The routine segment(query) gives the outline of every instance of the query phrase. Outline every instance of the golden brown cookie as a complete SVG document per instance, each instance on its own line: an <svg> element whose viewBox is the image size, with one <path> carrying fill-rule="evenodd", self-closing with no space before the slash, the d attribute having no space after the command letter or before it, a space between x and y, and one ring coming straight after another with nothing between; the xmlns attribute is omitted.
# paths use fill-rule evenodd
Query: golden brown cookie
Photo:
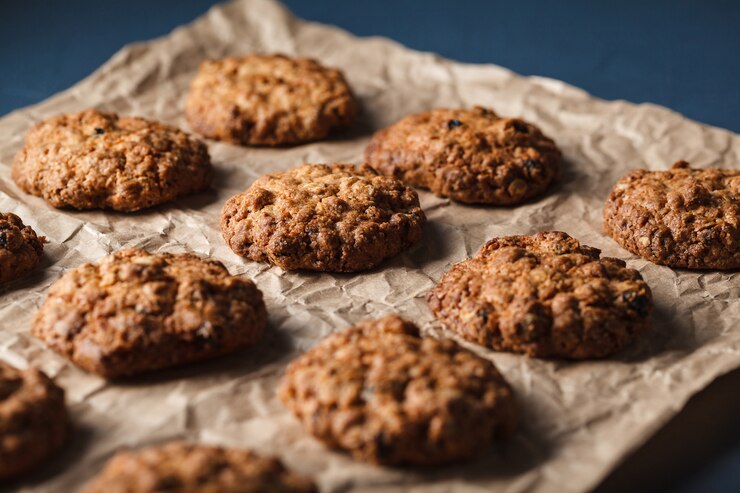
<svg viewBox="0 0 740 493"><path fill-rule="evenodd" d="M135 211L173 200L180 196L204 190L210 185L213 173L207 146L174 127L136 117L120 117L114 113L106 113L91 109L79 113L59 115L38 123L27 134L23 147L13 161L12 176L17 185L26 192L43 198L54 207L67 207L77 209L111 209L121 211Z"/></svg>
<svg viewBox="0 0 740 493"><path fill-rule="evenodd" d="M312 480L288 470L278 459L259 455L251 451L192 444L176 441L135 451L123 451L116 454L107 464L101 473L87 484L82 493L296 493L316 493L317 489Z"/></svg>
<svg viewBox="0 0 740 493"><path fill-rule="evenodd" d="M414 190L395 179L379 175L370 168L341 164L324 165L304 164L288 171L265 175L257 180L244 192L229 199L222 210L221 227L225 240L234 252L253 260L270 262L287 270L301 269L336 272L350 272L370 269L385 259L397 255L419 241L426 218L420 207L418 196Z"/></svg>
<svg viewBox="0 0 740 493"><path fill-rule="evenodd" d="M34 467L61 448L66 438L68 430L68 421L64 391L42 372L35 369L20 370L0 361L0 481L28 472Z"/></svg>
<svg viewBox="0 0 740 493"><path fill-rule="evenodd" d="M613 188L605 205L604 214L604 229L625 249L655 263L677 268L704 269L740 269L740 170L711 168L705 169L691 169L686 161L678 161L667 171L634 170L622 178Z"/></svg>
<svg viewBox="0 0 740 493"><path fill-rule="evenodd" d="M17 215L10 213L0 213L0 283L10 281L18 278L37 267L41 260L43 253L43 244L46 240L43 236L39 238L36 233L30 226L24 225L22 221Z"/></svg>
<svg viewBox="0 0 740 493"><path fill-rule="evenodd" d="M511 388L490 361L477 356L451 340L421 337L416 326L395 315L375 320L365 321L330 336L291 363L281 384L280 397L299 419L307 430L329 446L349 451L356 459L383 464L442 464L472 457L488 448L494 439L509 437L516 428L519 413Z"/></svg>
<svg viewBox="0 0 740 493"><path fill-rule="evenodd" d="M437 195L465 203L500 205L517 204L542 194L558 177L562 162L561 153L554 142L533 125L519 119L499 117L494 111L480 107L469 109L439 109L406 117L395 124L376 133L365 151L365 162L381 173L400 179L419 187L428 189Z"/></svg>
<svg viewBox="0 0 740 493"><path fill-rule="evenodd" d="M105 257L97 264L85 264L67 273L51 286L48 297L32 322L32 333L82 369L110 379L158 369L208 359L254 345L266 329L267 315L261 292L250 280L230 275L222 263L214 260L204 260L192 254L151 254L141 249L126 249Z"/></svg>
<svg viewBox="0 0 740 493"><path fill-rule="evenodd" d="M240 58L233 57L203 62L191 85L186 104L187 117L193 129L205 136L242 145L273 146L318 140L326 137L332 130L350 126L355 122L358 112L358 105L341 72L323 66L312 59L292 58L281 55L263 55L253 54Z"/></svg>
<svg viewBox="0 0 740 493"><path fill-rule="evenodd" d="M652 302L651 290L636 270L627 268L624 261L609 257L600 258L600 250L580 244L577 240L562 232L544 232L529 236L511 236L492 239L482 247L476 256L454 265L426 297L434 315L450 330L471 341L496 350L525 353L531 356L579 359L604 357L617 352L632 342L648 328Z"/></svg>

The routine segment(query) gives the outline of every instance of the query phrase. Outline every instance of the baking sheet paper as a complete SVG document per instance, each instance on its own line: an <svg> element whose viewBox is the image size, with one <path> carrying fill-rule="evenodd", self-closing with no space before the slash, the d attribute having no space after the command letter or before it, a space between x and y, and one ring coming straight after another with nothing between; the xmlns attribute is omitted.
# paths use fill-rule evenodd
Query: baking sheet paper
<svg viewBox="0 0 740 493"><path fill-rule="evenodd" d="M42 268L29 277L0 288L0 358L19 365L39 365L66 388L75 424L74 435L62 455L10 490L49 492L74 491L95 473L117 448L150 444L176 437L248 448L281 456L290 466L316 477L323 491L506 492L531 491L585 491L596 485L615 465L683 407L687 399L718 376L740 366L740 288L738 272L688 272L656 266L626 252L601 233L601 207L613 183L631 168L664 169L680 158L699 166L739 167L740 136L693 122L659 106L599 101L580 90L554 80L518 76L500 67L458 64L428 53L419 53L382 38L359 39L335 28L296 20L278 4L267 0L243 0L215 7L203 17L159 40L127 46L86 80L40 104L14 112L0 121L0 210L15 212L49 240ZM610 360L578 363L536 360L517 355L480 352L494 360L518 392L524 411L523 429L511 442L468 464L430 469L391 469L356 463L343 453L331 452L305 433L275 396L275 388L288 361L332 332L364 318L396 311L434 332L436 328L423 296L452 264L472 255L489 237L560 229L638 269L653 289L656 306L653 329L640 343ZM371 272L354 275L292 273L239 258L223 242L218 227L221 205L263 173L289 168L303 162L359 162L371 132L418 110L477 105L491 106L501 115L522 117L538 125L562 147L567 162L561 182L542 199L516 208L470 207L419 192L429 221L421 244ZM31 124L54 114L92 107L156 119L187 128L183 113L184 94L201 60L256 51L308 56L342 69L364 105L363 122L356 130L323 142L283 149L250 149L209 141L217 176L213 191L135 214L54 210L41 199L22 193L10 180L11 162ZM65 271L129 245L156 251L191 251L223 261L233 273L252 277L265 294L270 314L270 332L256 348L214 362L165 371L114 385L78 370L28 335L29 323L49 287Z"/></svg>

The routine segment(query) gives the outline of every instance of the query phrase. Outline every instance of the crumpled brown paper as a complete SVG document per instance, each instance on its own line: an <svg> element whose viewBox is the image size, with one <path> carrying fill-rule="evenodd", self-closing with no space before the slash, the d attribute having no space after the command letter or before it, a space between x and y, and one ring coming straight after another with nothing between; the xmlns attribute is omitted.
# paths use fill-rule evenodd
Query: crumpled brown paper
<svg viewBox="0 0 740 493"><path fill-rule="evenodd" d="M593 487L623 458L683 407L688 398L721 374L740 366L740 285L738 272L691 272L659 267L628 253L601 232L601 207L613 183L631 168L663 169L682 158L697 166L737 167L740 162L740 135L697 124L659 106L600 101L557 80L518 76L500 67L458 64L432 54L415 52L383 39L357 39L335 28L296 20L279 5L267 0L244 0L216 7L197 21L157 40L126 47L86 80L38 105L14 112L0 120L0 210L15 212L49 240L42 268L27 278L0 288L0 358L13 363L39 365L66 388L76 428L62 456L49 462L32 477L9 487L23 491L56 492L75 491L120 447L150 444L176 437L250 448L281 456L290 466L316 477L323 491L515 492L522 491L584 491ZM432 469L390 469L353 462L347 455L329 451L305 433L274 395L286 363L328 334L359 320L395 311L437 332L423 296L452 264L472 255L489 237L560 229L640 270L653 289L656 305L653 329L638 345L607 361L575 363L536 360L517 355L478 351L493 359L517 390L524 410L523 429L512 442L468 464ZM354 275L291 273L236 257L223 242L218 227L220 208L227 198L247 187L259 175L307 162L359 162L371 132L418 110L477 105L491 106L502 115L523 117L538 125L562 147L568 164L558 185L541 200L514 208L462 206L420 191L421 202L429 218L422 243L371 272ZM187 128L182 101L200 60L254 51L310 56L343 70L364 105L364 123L352 133L327 141L285 149L248 149L216 142L208 143L218 173L213 191L135 214L55 210L42 200L22 193L10 180L11 161L30 125L53 114L93 107L152 118ZM123 247L140 246L153 251L191 251L224 261L232 273L253 277L266 296L270 317L270 332L256 348L214 362L174 369L113 385L78 370L28 335L29 322L49 287L63 272Z"/></svg>

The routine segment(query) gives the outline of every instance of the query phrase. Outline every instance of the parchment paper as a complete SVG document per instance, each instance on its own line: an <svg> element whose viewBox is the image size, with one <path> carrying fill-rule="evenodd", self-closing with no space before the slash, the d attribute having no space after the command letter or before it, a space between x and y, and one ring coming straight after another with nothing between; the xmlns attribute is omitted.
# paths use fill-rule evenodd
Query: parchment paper
<svg viewBox="0 0 740 493"><path fill-rule="evenodd" d="M632 167L663 169L680 158L699 166L737 167L740 162L740 135L700 125L658 106L602 101L556 80L518 76L500 67L458 64L381 39L357 39L335 28L296 20L279 5L267 0L244 0L216 7L195 22L158 40L126 47L86 80L38 105L14 112L0 120L0 210L15 212L49 240L42 268L31 276L0 288L0 358L18 365L39 365L66 388L76 429L63 454L11 489L46 492L76 491L121 446L142 446L177 437L249 448L281 456L291 467L316 476L323 491L453 491L457 492L584 491L593 487L623 458L683 407L688 398L721 374L740 366L740 285L737 272L689 272L660 267L629 254L601 232L601 208L612 184ZM452 264L471 255L492 236L535 232L552 228L565 231L640 270L653 289L656 305L653 328L643 341L621 355L605 361L577 363L536 360L509 354L481 353L493 359L517 390L524 410L523 429L512 442L469 464L431 469L389 469L356 463L341 453L331 452L305 433L274 395L276 386L288 361L329 334L361 319L396 311L435 332L436 328L423 296ZM422 204L430 219L419 246L370 272L354 275L291 273L236 257L222 240L217 224L222 203L264 173L286 169L303 162L359 162L371 132L413 112L447 106L468 106L489 105L502 115L523 117L538 125L562 147L568 164L561 182L542 199L516 208L465 207L420 191ZM183 114L184 93L201 59L254 51L306 55L342 69L364 104L364 123L352 133L328 141L285 149L248 149L210 141L210 151L218 171L214 191L136 214L61 211L21 192L10 180L11 161L30 125L53 114L93 107L162 120L188 129ZM256 348L214 362L166 371L114 385L76 369L28 335L29 322L51 283L67 270L129 245L157 251L191 251L223 261L233 273L252 277L265 294L270 314L270 332Z"/></svg>

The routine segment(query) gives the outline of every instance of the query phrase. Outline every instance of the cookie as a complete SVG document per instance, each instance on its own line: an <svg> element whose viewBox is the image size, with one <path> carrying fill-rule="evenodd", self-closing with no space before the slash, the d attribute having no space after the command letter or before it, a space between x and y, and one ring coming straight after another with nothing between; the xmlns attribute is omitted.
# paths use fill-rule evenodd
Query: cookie
<svg viewBox="0 0 740 493"><path fill-rule="evenodd" d="M365 162L381 173L403 180L415 186L431 190L436 195L469 204L514 205L540 195L557 179L562 163L561 153L554 142L533 125L519 119L499 117L494 111L480 107L469 109L439 109L406 117L395 124L376 133L365 151Z"/></svg>
<svg viewBox="0 0 740 493"><path fill-rule="evenodd" d="M51 286L47 298L32 322L32 333L82 369L110 379L212 358L250 346L257 342L266 328L267 315L261 292L250 280L230 275L222 263L212 260L204 260L192 254L151 254L139 249L127 249L105 257L97 264L87 263L69 272Z"/></svg>
<svg viewBox="0 0 740 493"><path fill-rule="evenodd" d="M314 493L318 491L313 481L289 470L276 458L259 455L251 451L185 443L176 441L135 451L123 451L118 453L107 463L102 472L85 486L82 493L158 493L162 492L181 493Z"/></svg>
<svg viewBox="0 0 740 493"><path fill-rule="evenodd" d="M365 321L328 337L290 364L279 390L281 398L309 432L331 447L349 451L356 460L392 465L408 464L429 465L452 462L472 457L486 450L494 440L508 437L515 431L519 413L511 388L491 362L476 355L449 339L423 338L415 325L396 316L389 316L380 319Z"/></svg>
<svg viewBox="0 0 740 493"><path fill-rule="evenodd" d="M271 146L302 143L326 138L332 130L350 126L357 120L358 105L341 72L323 66L312 59L292 58L281 55L263 55L254 54L239 58L232 57L203 62L191 85L186 104L186 114L192 128L204 136L242 145Z"/></svg>
<svg viewBox="0 0 740 493"><path fill-rule="evenodd" d="M605 357L619 351L637 339L649 326L649 316L653 305L651 291L637 270L627 268L624 261L609 257L600 258L600 250L580 244L577 240L562 232L542 232L531 236L510 236L492 239L483 246L476 256L454 265L428 294L427 300L434 315L450 330L471 341L495 350L525 353L530 356L581 359Z"/></svg>
<svg viewBox="0 0 740 493"><path fill-rule="evenodd" d="M269 262L287 270L299 269L336 272L352 272L373 268L385 259L401 253L420 239L426 218L420 207L418 196L414 190L395 179L379 175L370 168L341 164L322 165L304 164L288 171L269 174L258 179L244 192L229 199L222 210L221 227L225 240L234 252L256 261Z"/></svg>
<svg viewBox="0 0 740 493"><path fill-rule="evenodd" d="M22 371L0 360L0 481L26 473L61 448L66 438L68 430L68 421L64 391L42 372L32 368Z"/></svg>
<svg viewBox="0 0 740 493"><path fill-rule="evenodd" d="M206 145L174 127L136 117L124 117L91 109L79 113L59 115L38 123L28 133L23 147L15 157L12 169L13 180L25 192L42 197L51 205L58 208L91 209L111 209L119 211L135 211L171 201L181 196L205 190L211 183L213 172Z"/></svg>
<svg viewBox="0 0 740 493"><path fill-rule="evenodd" d="M613 188L606 202L604 210L604 230L623 248L652 262L676 268L703 269L740 269L740 170L711 168L705 169L692 169L686 161L678 161L667 171L634 170L622 178Z"/></svg>
<svg viewBox="0 0 740 493"><path fill-rule="evenodd" d="M17 279L35 268L39 265L43 254L43 244L46 240L43 236L39 238L34 230L29 226L24 225L21 219L17 215L10 213L0 213L0 283Z"/></svg>

